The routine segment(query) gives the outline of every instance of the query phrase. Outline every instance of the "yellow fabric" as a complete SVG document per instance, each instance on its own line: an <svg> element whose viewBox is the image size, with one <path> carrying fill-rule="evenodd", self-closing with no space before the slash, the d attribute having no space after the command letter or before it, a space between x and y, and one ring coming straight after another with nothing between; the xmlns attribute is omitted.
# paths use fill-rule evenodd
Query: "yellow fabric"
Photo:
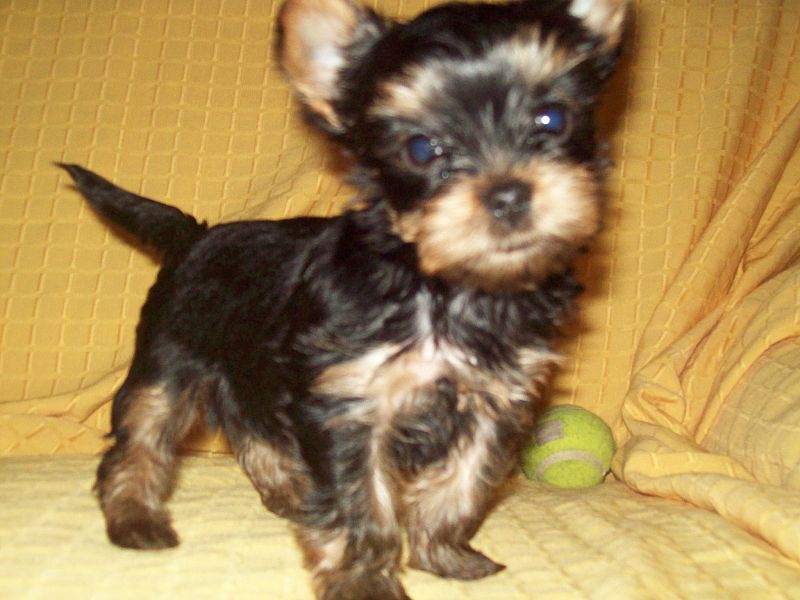
<svg viewBox="0 0 800 600"><path fill-rule="evenodd" d="M671 145L670 169L654 169L643 189L653 197L648 204L669 203L674 217L654 232L642 229L640 245L647 250L655 235L664 235L663 251L674 266L665 270L659 295L636 337L628 388L623 397L617 434L625 443L615 459L614 473L639 492L685 500L713 510L769 541L788 556L800 561L800 382L795 371L800 363L800 147L800 72L797 59L798 5L738 3L731 11L707 6L708 28L706 46L681 48L683 70L679 80L667 83L671 89L678 83L673 130L664 131ZM712 44L720 30L729 34L734 45L718 50ZM656 110L665 91L657 80L651 95ZM684 25L684 40L693 39L692 23ZM687 230L672 238L670 229L682 225ZM725 83L718 88L711 84L716 78ZM639 21L646 35L646 16ZM699 107L696 115L685 107ZM642 282L652 273L641 272Z"/></svg>
<svg viewBox="0 0 800 600"><path fill-rule="evenodd" d="M640 0L635 4L632 41L600 117L617 164L610 174L605 231L577 268L587 285L577 334L561 345L567 361L551 392L553 401L582 404L610 423L620 446L613 473L633 490L689 503L718 513L712 530L675 529L676 549L657 543L651 564L607 558L597 563L630 576L613 576L622 597L730 597L731 565L746 562L767 581L765 589L800 597L800 232L800 4L794 0ZM96 453L106 445L110 396L126 374L138 312L157 267L110 232L81 201L51 161L79 162L130 189L173 203L209 222L244 218L336 213L348 198L330 153L302 124L272 55L275 2L236 0L221 2L9 0L0 4L0 372L0 456ZM606 517L581 513L590 552L618 537L646 555L646 518L623 518L637 511L664 524L663 539L669 538L668 516L702 515L689 506L627 494L619 484L581 497L624 498ZM599 572L582 586L568 564L580 552L581 528L570 525L579 501L558 513L561 496L545 495L527 499L559 514L560 543L545 537L553 561L530 562L529 580L556 597L590 596L586 589L604 589ZM524 597L525 577L509 587L482 582L483 598ZM394 15L411 15L424 8L424 0L378 0L381 8ZM1 494L29 463L0 460ZM188 446L200 450L225 450L224 439L197 433ZM416 576L421 599L428 590L473 589ZM549 587L536 573L555 568L562 586ZM511 545L518 525L516 512L503 526ZM37 490L42 489L41 460L30 463ZM693 545L725 538L722 549ZM5 494L1 508L19 504L15 496ZM559 563L557 542L572 553ZM771 544L762 547L745 530ZM709 587L689 589L693 580Z"/></svg>
<svg viewBox="0 0 800 600"><path fill-rule="evenodd" d="M308 577L287 522L266 512L233 458L196 458L185 461L180 485L171 502L175 525L183 542L177 550L162 552L132 552L107 544L95 501L89 493L96 461L91 457L5 458L0 467L0 597L18 600L104 598L139 600L153 598L228 600L311 600ZM767 600L800 598L800 577L796 564L778 555L769 545L703 510L670 500L641 496L620 483L610 483L584 491L566 491L525 482L488 517L474 545L508 567L499 575L476 582L452 582L410 569L400 576L413 600L569 600L594 598L598 600L715 599Z"/></svg>

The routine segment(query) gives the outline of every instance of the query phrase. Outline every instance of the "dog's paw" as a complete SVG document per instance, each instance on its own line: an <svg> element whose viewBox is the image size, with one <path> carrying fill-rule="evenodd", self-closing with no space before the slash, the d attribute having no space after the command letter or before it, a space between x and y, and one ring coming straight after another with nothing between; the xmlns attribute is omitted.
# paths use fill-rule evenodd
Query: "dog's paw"
<svg viewBox="0 0 800 600"><path fill-rule="evenodd" d="M118 511L113 515L107 515L107 533L110 540L115 544L123 548L152 550L172 548L179 545L179 537L171 525L169 515L164 511L154 511L138 504L128 503L123 511Z"/></svg>
<svg viewBox="0 0 800 600"><path fill-rule="evenodd" d="M318 597L322 600L411 600L394 574L354 572L346 572L327 578L319 592Z"/></svg>
<svg viewBox="0 0 800 600"><path fill-rule="evenodd" d="M437 544L429 546L422 551L414 551L409 561L409 566L414 569L426 571L445 578L464 580L475 580L493 575L505 569L505 566L495 562L466 544L462 545Z"/></svg>

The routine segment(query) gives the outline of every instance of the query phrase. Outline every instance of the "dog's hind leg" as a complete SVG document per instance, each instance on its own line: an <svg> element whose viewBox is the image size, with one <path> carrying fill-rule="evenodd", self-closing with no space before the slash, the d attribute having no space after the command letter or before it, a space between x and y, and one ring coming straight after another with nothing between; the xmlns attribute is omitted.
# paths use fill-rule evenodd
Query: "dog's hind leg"
<svg viewBox="0 0 800 600"><path fill-rule="evenodd" d="M237 430L235 437L230 435L230 431L226 430L232 442L238 461L260 495L265 507L279 516L295 520L301 511L303 497L310 487L305 466L298 460L293 458L288 448L289 442L282 448L277 444Z"/></svg>
<svg viewBox="0 0 800 600"><path fill-rule="evenodd" d="M196 402L190 389L175 393L167 383L149 384L132 384L129 380L118 393L114 402L114 435L117 441L104 455L97 472L96 491L105 517L109 539L118 546L140 549L156 549L173 547L179 544L178 537L171 525L164 503L171 493L176 465L178 445L193 424L197 415Z"/></svg>

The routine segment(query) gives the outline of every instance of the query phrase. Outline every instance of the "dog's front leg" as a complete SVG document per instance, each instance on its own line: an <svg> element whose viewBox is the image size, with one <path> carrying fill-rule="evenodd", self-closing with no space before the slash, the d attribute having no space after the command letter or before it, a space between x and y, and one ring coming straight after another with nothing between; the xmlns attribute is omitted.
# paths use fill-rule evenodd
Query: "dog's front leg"
<svg viewBox="0 0 800 600"><path fill-rule="evenodd" d="M297 527L297 537L313 575L317 598L321 600L409 600L397 578L402 542L395 510L395 493L382 450L381 436L370 425L350 424L336 428L331 438L332 447L327 456L333 480L311 505L314 512L308 523Z"/></svg>
<svg viewBox="0 0 800 600"><path fill-rule="evenodd" d="M496 490L508 477L510 457L498 446L494 422L487 418L479 416L473 435L464 437L452 448L447 460L422 472L406 494L406 522L410 547L409 566L448 578L467 580L479 579L496 573L505 568L471 547L469 542L478 530L496 497Z"/></svg>

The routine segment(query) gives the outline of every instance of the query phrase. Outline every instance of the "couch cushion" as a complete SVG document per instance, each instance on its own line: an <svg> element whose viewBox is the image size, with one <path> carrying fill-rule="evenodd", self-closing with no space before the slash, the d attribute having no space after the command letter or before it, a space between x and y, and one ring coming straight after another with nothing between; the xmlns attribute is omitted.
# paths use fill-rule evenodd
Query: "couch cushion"
<svg viewBox="0 0 800 600"><path fill-rule="evenodd" d="M42 457L0 459L0 597L18 600L38 598L186 598L298 600L311 599L309 580L288 523L263 510L258 496L232 458L187 458L184 462L178 487L170 504L182 545L173 551L141 552L118 549L106 540L102 517L91 490L97 459L90 457ZM452 582L409 569L402 578L414 600L526 600L532 598L682 598L780 597L780 593L800 592L800 571L771 547L714 514L683 503L638 495L620 483L608 483L583 491L566 491L520 480L517 490L489 518L474 541L476 546L509 567L501 574L475 583Z"/></svg>

